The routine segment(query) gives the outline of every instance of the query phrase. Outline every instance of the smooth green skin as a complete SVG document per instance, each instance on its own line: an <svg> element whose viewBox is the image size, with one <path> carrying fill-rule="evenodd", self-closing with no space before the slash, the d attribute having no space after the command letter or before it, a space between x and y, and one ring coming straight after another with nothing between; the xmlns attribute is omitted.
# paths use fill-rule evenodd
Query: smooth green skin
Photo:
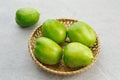
<svg viewBox="0 0 120 80"><path fill-rule="evenodd" d="M80 67L85 66L91 63L93 59L92 51L86 46L78 42L74 42L70 43L65 47L64 52L64 61L67 66L72 67Z"/></svg>
<svg viewBox="0 0 120 80"><path fill-rule="evenodd" d="M29 27L33 25L38 22L40 14L36 9L32 8L21 8L17 10L16 13L16 23L22 27L25 28L25 27Z"/></svg>
<svg viewBox="0 0 120 80"><path fill-rule="evenodd" d="M58 44L64 42L66 38L66 31L67 33L65 26L57 20L53 19L49 19L43 23L42 28L42 33L44 36L49 38L58 43Z"/></svg>
<svg viewBox="0 0 120 80"><path fill-rule="evenodd" d="M70 26L70 28L68 30L68 36L70 40L70 41L75 42L79 42L89 47L92 47L96 41L96 34L92 28L87 24L83 22L79 21L80 22L77 22Z"/></svg>
<svg viewBox="0 0 120 80"><path fill-rule="evenodd" d="M36 42L35 46L34 53L37 59L41 61L43 63L51 65L57 64L61 59L62 57L62 48L56 43L52 40L48 38L44 37L41 37L37 39Z"/></svg>

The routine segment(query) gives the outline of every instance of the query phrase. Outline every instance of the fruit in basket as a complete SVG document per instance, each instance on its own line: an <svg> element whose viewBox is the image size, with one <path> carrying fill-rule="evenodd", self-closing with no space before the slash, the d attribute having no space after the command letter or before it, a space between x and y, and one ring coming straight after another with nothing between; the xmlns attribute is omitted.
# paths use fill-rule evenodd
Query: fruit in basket
<svg viewBox="0 0 120 80"><path fill-rule="evenodd" d="M33 25L38 22L40 14L37 10L33 8L28 7L26 8L21 8L16 11L16 23L22 27L25 27L23 28L28 27L29 27Z"/></svg>
<svg viewBox="0 0 120 80"><path fill-rule="evenodd" d="M87 24L84 22L78 21L80 22L77 22L71 25L68 30L68 36L71 42L79 42L89 47L92 47L96 41L96 34L92 28Z"/></svg>
<svg viewBox="0 0 120 80"><path fill-rule="evenodd" d="M58 44L64 42L66 38L66 29L64 25L57 20L53 19L49 19L45 21L42 26L42 32L43 36L47 37L58 43Z"/></svg>
<svg viewBox="0 0 120 80"><path fill-rule="evenodd" d="M91 63L93 59L92 51L86 46L78 42L74 42L70 43L65 47L64 52L64 61L67 66L72 67L80 67L85 66Z"/></svg>
<svg viewBox="0 0 120 80"><path fill-rule="evenodd" d="M34 52L35 57L41 62L47 64L52 65L56 64L61 60L62 56L62 48L56 43L52 40L48 38L44 37L41 37L37 39L36 42Z"/></svg>

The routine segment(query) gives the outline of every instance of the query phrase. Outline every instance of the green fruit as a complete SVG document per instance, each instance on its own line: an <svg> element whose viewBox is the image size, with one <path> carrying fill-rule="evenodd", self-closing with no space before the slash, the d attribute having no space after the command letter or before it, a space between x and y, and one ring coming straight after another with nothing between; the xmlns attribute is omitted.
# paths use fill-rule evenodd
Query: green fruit
<svg viewBox="0 0 120 80"><path fill-rule="evenodd" d="M92 28L87 24L83 22L79 21L80 22L77 22L71 25L69 29L68 30L68 36L70 40L70 41L75 42L79 42L89 47L92 47L96 41L96 34Z"/></svg>
<svg viewBox="0 0 120 80"><path fill-rule="evenodd" d="M50 39L45 37L41 37L37 39L36 42L35 46L34 53L37 59L41 61L43 63L51 65L57 64L61 59L62 57L62 48L56 43Z"/></svg>
<svg viewBox="0 0 120 80"><path fill-rule="evenodd" d="M28 27L33 25L38 22L40 14L39 13L36 9L32 8L21 8L17 10L16 13L16 23L22 27Z"/></svg>
<svg viewBox="0 0 120 80"><path fill-rule="evenodd" d="M42 33L44 36L49 38L58 43L61 43L65 41L66 37L66 29L64 25L57 20L52 19L48 19L50 20L45 21L42 26Z"/></svg>
<svg viewBox="0 0 120 80"><path fill-rule="evenodd" d="M80 67L85 66L91 63L93 59L92 51L86 46L80 43L76 42L71 42L73 43L70 43L65 47L64 52L64 61L67 66L72 67Z"/></svg>

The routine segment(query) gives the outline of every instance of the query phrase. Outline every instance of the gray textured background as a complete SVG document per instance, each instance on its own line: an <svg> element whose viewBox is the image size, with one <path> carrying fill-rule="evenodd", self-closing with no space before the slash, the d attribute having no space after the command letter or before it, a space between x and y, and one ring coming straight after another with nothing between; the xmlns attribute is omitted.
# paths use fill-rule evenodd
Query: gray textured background
<svg viewBox="0 0 120 80"><path fill-rule="evenodd" d="M120 0L0 0L0 80L120 80ZM48 18L71 18L81 20L86 22L92 26L95 29L99 36L101 41L101 50L99 58L94 66L85 72L81 74L66 77L54 75L46 72L38 68L33 62L29 54L27 46L28 39L30 34L34 29L35 27L39 25ZM41 17L39 21L34 27L22 29L15 22L15 13L17 9L21 8L22 7L32 7L37 9L41 13Z"/></svg>

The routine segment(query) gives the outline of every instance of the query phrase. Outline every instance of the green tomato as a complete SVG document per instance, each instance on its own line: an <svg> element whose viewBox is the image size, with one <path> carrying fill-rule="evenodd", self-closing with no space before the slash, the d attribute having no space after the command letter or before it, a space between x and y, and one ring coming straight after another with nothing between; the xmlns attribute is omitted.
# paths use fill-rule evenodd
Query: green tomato
<svg viewBox="0 0 120 80"><path fill-rule="evenodd" d="M40 14L39 13L36 9L32 8L21 8L17 10L16 13L16 23L22 27L28 27L33 25L38 22Z"/></svg>
<svg viewBox="0 0 120 80"><path fill-rule="evenodd" d="M34 53L37 59L43 63L51 65L57 64L61 59L62 57L62 48L56 43L52 40L48 38L45 37L41 37L37 39L36 42L35 46Z"/></svg>
<svg viewBox="0 0 120 80"><path fill-rule="evenodd" d="M42 26L42 33L44 36L49 38L58 43L61 43L65 41L66 37L66 29L64 25L57 20L52 19L48 19L50 20L45 21Z"/></svg>
<svg viewBox="0 0 120 80"><path fill-rule="evenodd" d="M74 42L70 43L65 47L64 52L64 61L67 66L72 67L80 67L85 66L91 63L93 59L92 51L86 46L78 42Z"/></svg>
<svg viewBox="0 0 120 80"><path fill-rule="evenodd" d="M70 41L75 42L79 42L89 47L92 47L96 41L96 34L92 28L87 24L83 22L79 21L80 22L77 22L71 25L69 29L68 30L68 36L70 40Z"/></svg>

